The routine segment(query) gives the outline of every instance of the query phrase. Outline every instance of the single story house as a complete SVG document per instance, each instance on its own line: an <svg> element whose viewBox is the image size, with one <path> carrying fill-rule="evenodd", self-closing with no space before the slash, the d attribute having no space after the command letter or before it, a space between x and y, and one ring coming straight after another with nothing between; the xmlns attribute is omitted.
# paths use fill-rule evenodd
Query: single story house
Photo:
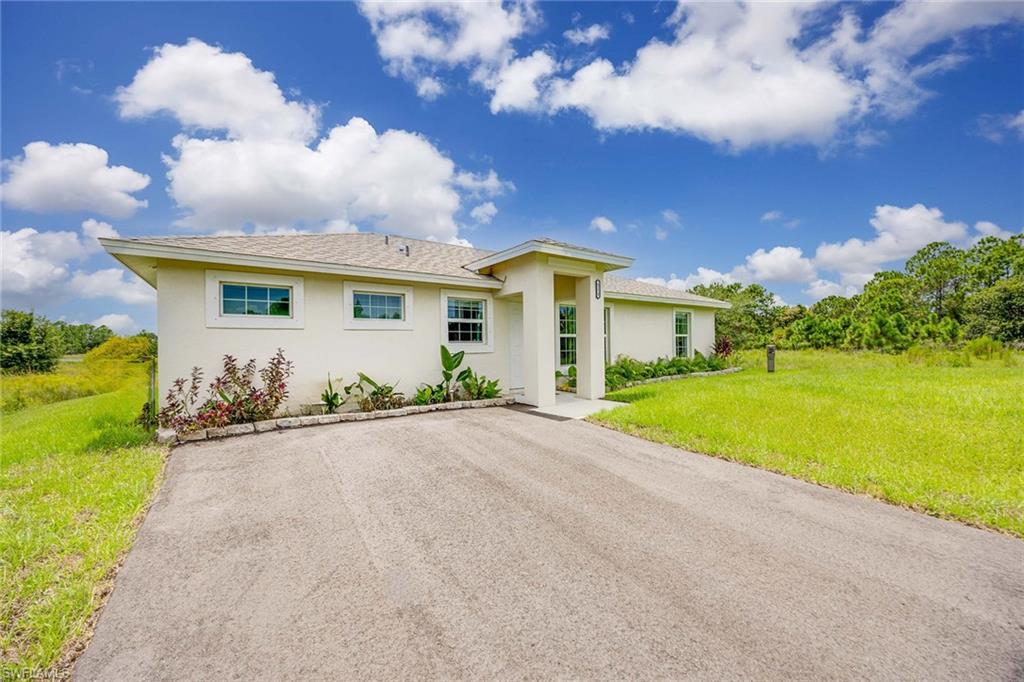
<svg viewBox="0 0 1024 682"><path fill-rule="evenodd" d="M729 308L729 303L607 274L633 265L632 258L548 239L534 239L498 252L372 233L333 234L111 238L100 239L104 249L158 290L159 384L164 389L199 365L208 378L219 372L223 354L265 362L280 346L296 368L290 384L290 405L317 402L330 372L335 381L352 381L359 371L411 394L420 383L440 380L439 345L467 352L464 365L499 381L503 390L519 393L521 402L542 407L555 403L556 370L577 366L577 394L588 399L604 395L604 364L623 354L642 360L712 352L716 309Z"/></svg>

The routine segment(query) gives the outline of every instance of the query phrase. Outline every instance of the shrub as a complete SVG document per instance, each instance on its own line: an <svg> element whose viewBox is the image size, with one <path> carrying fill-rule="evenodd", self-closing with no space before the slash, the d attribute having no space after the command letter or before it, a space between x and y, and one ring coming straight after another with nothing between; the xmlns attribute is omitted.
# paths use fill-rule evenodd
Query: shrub
<svg viewBox="0 0 1024 682"><path fill-rule="evenodd" d="M256 362L253 358L241 367L232 355L225 355L223 372L210 383L208 397L199 404L199 393L202 386L202 370L197 367L193 368L189 382L182 378L176 380L166 396L164 408L160 410L158 417L160 425L184 432L262 420L272 418L287 397L287 380L293 372L293 364L286 360L282 350L278 350L266 366L258 372L262 387L256 385Z"/></svg>
<svg viewBox="0 0 1024 682"><path fill-rule="evenodd" d="M431 404L450 401L453 399L452 382L460 383L469 375L470 369L465 369L456 376L455 372L461 364L465 355L464 350L453 354L445 345L440 345L440 355L442 370L442 381L434 387L423 383L418 389L412 401L416 404Z"/></svg>
<svg viewBox="0 0 1024 682"><path fill-rule="evenodd" d="M615 363L605 366L605 380L606 390L613 391L631 383L653 378L686 374L694 372L723 370L728 364L724 358L718 356L706 357L699 352L695 352L692 358L681 357L659 358L650 362L644 362L625 356L619 356Z"/></svg>
<svg viewBox="0 0 1024 682"><path fill-rule="evenodd" d="M108 362L88 364L80 362L60 363L56 371L49 373L28 373L3 376L0 411L7 413L33 406L47 404L114 391L121 387L132 373L141 370L138 366L130 369L122 362Z"/></svg>
<svg viewBox="0 0 1024 682"><path fill-rule="evenodd" d="M327 385L321 396L321 400L324 404L324 409L327 414L332 413L338 409L344 401L341 396L333 387L330 374L328 374Z"/></svg>
<svg viewBox="0 0 1024 682"><path fill-rule="evenodd" d="M714 348L714 355L723 358L729 357L733 353L733 349L731 340L728 336L722 335L715 341Z"/></svg>
<svg viewBox="0 0 1024 682"><path fill-rule="evenodd" d="M965 347L965 351L971 355L977 358L991 359L995 356L1001 356L1005 351L1005 347L1000 341L994 340L986 336L982 336L968 342Z"/></svg>
<svg viewBox="0 0 1024 682"><path fill-rule="evenodd" d="M405 403L404 394L396 391L394 385L376 382L362 372L358 373L359 380L345 387L346 394L359 393L359 406L362 411L367 412L402 407Z"/></svg>
<svg viewBox="0 0 1024 682"><path fill-rule="evenodd" d="M153 344L147 336L134 336L132 337L113 337L85 354L84 360L89 363L104 360L121 360L129 362L143 362L151 360L154 356Z"/></svg>
<svg viewBox="0 0 1024 682"><path fill-rule="evenodd" d="M485 375L477 375L472 369L468 369L464 372L465 376L460 382L464 399L473 400L489 399L497 397L500 393L499 387L499 380L489 380Z"/></svg>

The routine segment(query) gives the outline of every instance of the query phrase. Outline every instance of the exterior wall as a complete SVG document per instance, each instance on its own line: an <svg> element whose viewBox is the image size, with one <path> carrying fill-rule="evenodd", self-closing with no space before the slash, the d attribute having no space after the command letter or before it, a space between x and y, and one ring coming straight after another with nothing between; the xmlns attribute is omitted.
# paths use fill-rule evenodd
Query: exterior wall
<svg viewBox="0 0 1024 682"><path fill-rule="evenodd" d="M158 270L159 379L161 400L176 378L188 376L193 366L202 367L206 383L221 371L223 354L232 354L242 362L254 357L261 366L280 346L296 368L289 384L289 407L318 402L330 371L336 389L355 380L360 370L378 381L398 383L398 389L410 396L421 382L440 382L439 346L443 343L440 291L458 289L449 285L411 285L413 290L412 329L369 330L344 328L343 285L356 279L312 273L273 272L304 279L304 327L296 329L210 328L206 321L206 270L259 271L243 268L213 267L177 261L159 261ZM492 352L467 353L462 366L500 380L503 389L508 387L509 366L506 303L493 298Z"/></svg>
<svg viewBox="0 0 1024 682"><path fill-rule="evenodd" d="M671 357L674 353L674 310L685 310L691 313L691 344L693 349L707 356L713 351L715 332L715 318L713 310L665 304L616 300L612 299L607 302L612 306L611 323L611 354L613 359L620 355L626 355L642 361L649 361L662 357Z"/></svg>

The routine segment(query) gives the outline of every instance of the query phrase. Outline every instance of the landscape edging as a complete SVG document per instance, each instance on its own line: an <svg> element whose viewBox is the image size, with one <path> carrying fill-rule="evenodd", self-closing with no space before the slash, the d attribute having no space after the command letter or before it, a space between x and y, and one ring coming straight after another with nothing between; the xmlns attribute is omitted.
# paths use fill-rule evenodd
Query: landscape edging
<svg viewBox="0 0 1024 682"><path fill-rule="evenodd" d="M157 439L159 443L168 445L248 434L326 424L387 418L426 413L441 410L482 408L512 405L517 401L513 395L498 398L478 400L466 400L424 405L410 405L394 409L365 412L354 412L301 416L290 416L250 423L229 425L224 427L216 427L184 433L178 433L172 429L157 429Z"/></svg>

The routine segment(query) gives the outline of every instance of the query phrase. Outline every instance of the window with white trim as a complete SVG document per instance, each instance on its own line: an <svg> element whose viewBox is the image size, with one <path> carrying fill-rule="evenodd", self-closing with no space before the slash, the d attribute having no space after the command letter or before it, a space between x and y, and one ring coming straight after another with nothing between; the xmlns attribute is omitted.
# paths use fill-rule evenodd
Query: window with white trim
<svg viewBox="0 0 1024 682"><path fill-rule="evenodd" d="M370 291L357 291L352 291L353 301L353 318L358 319L387 320L405 320L405 298L404 294L381 293Z"/></svg>
<svg viewBox="0 0 1024 682"><path fill-rule="evenodd" d="M678 310L674 312L674 349L676 357L689 357L690 353L690 320L691 316L689 312Z"/></svg>
<svg viewBox="0 0 1024 682"><path fill-rule="evenodd" d="M283 317L291 317L292 288L229 282L220 282L220 291L221 315L228 316L240 316L253 315Z"/></svg>
<svg viewBox="0 0 1024 682"><path fill-rule="evenodd" d="M575 365L577 361L577 329L576 306L572 304L560 304L558 315L559 358L559 365L564 367Z"/></svg>
<svg viewBox="0 0 1024 682"><path fill-rule="evenodd" d="M611 317L611 307L604 307L603 312L603 330L604 352L605 364L611 364L611 339L610 335Z"/></svg>
<svg viewBox="0 0 1024 682"><path fill-rule="evenodd" d="M484 344L486 340L486 325L487 301L482 299L448 297L447 302L447 338L450 343L463 344Z"/></svg>

